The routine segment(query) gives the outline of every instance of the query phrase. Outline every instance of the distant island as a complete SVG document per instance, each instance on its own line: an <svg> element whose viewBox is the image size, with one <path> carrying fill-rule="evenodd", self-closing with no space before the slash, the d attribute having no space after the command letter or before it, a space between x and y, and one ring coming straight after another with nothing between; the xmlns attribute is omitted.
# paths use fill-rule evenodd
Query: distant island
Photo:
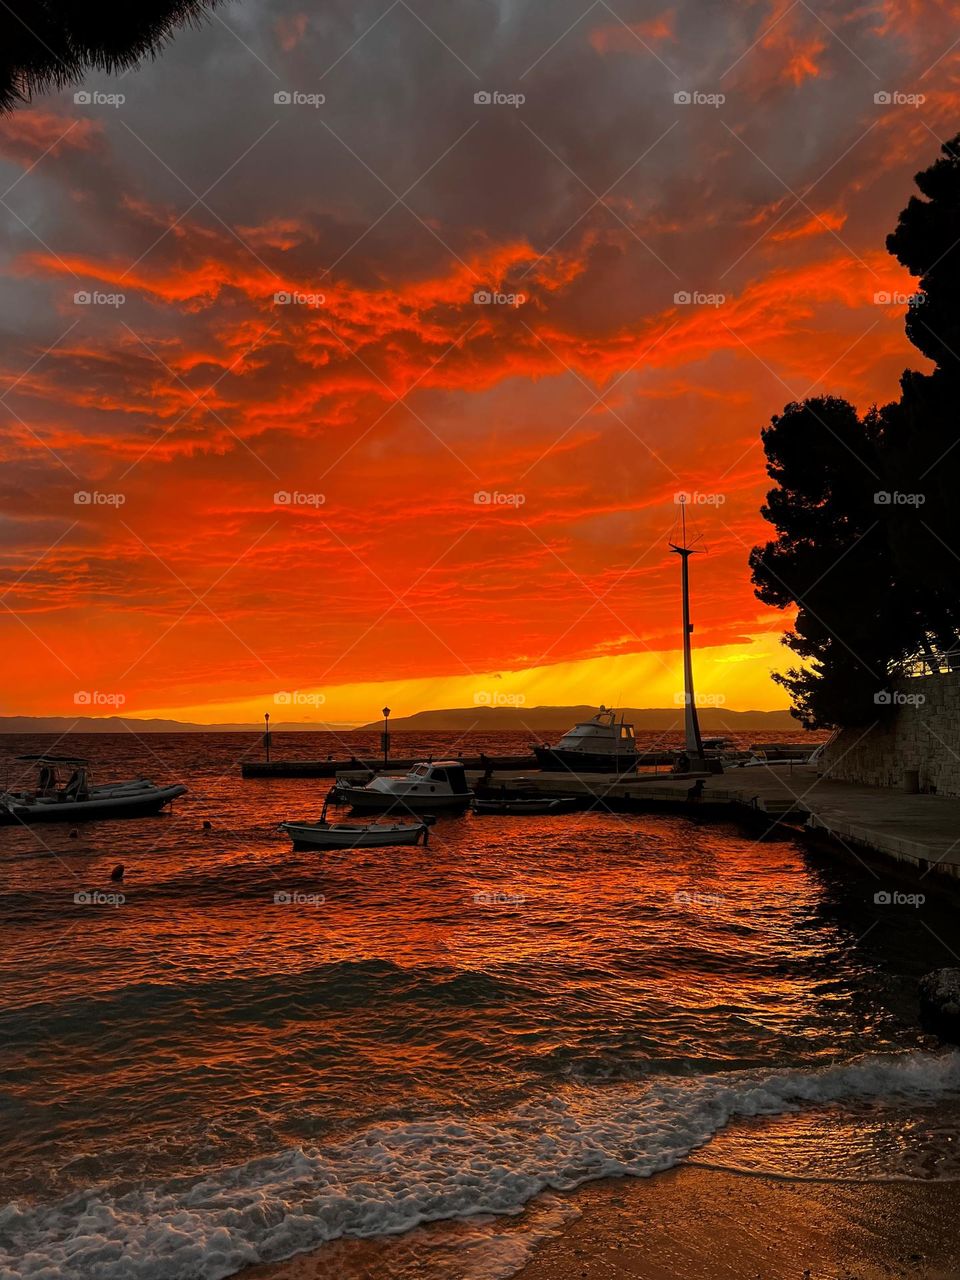
<svg viewBox="0 0 960 1280"><path fill-rule="evenodd" d="M476 706L467 708L422 711L407 717L391 718L390 732L519 732L534 735L563 733L579 721L587 720L597 713L598 707L581 706L507 707ZM46 717L12 716L0 718L0 734L143 733L229 732L262 733L264 722L204 724L157 718L65 716ZM725 708L700 707L699 716L702 729L709 734L742 731L796 732L800 726L788 711L733 711ZM680 730L683 724L683 707L667 708L623 708L623 715L639 730ZM300 732L381 732L383 725L382 718L363 725L341 722L302 722L270 721L273 733Z"/></svg>

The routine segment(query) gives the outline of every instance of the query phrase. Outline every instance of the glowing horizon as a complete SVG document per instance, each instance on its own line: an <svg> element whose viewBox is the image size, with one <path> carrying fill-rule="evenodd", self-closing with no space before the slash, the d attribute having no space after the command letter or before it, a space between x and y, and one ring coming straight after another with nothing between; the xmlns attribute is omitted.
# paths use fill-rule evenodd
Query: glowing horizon
<svg viewBox="0 0 960 1280"><path fill-rule="evenodd" d="M593 659L522 671L493 671L470 676L375 682L335 687L269 691L235 702L137 710L136 718L168 718L201 723L259 722L267 711L275 722L362 724L379 720L381 707L389 705L394 719L427 710L445 710L478 706L515 706L521 709L541 706L596 705L671 708L682 691L682 672L678 651L668 650ZM766 633L753 638L749 643L697 651L698 703L705 709L758 711L787 709L787 702L780 687L769 682L771 697L763 704L740 705L754 696L755 676L741 667L748 662L770 663L773 670L791 656L779 646L778 637ZM596 697L596 690L611 687L616 695ZM109 714L127 714L124 707Z"/></svg>

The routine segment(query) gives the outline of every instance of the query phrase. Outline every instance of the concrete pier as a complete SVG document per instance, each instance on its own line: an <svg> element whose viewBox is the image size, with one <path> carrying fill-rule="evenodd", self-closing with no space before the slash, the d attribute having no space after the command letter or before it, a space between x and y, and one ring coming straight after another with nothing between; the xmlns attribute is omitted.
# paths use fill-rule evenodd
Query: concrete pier
<svg viewBox="0 0 960 1280"><path fill-rule="evenodd" d="M436 751L432 756L422 754L415 757L390 759L385 767L383 758L348 758L315 760L275 759L271 761L244 761L241 765L242 778L312 778L331 777L351 771L402 773L426 759L446 758ZM500 772L530 771L538 768L535 757L528 752L520 755L459 755L448 758L458 759L468 770L484 771L488 767ZM643 766L669 766L676 757L676 751L644 754L640 759Z"/></svg>
<svg viewBox="0 0 960 1280"><path fill-rule="evenodd" d="M536 759L530 755L481 757L477 755L446 757L436 754L432 757L421 755L417 757L390 759L385 767L383 758L348 758L317 760L299 760L245 761L240 765L243 778L310 778L331 777L351 771L369 773L402 773L428 758L455 758L469 770L483 770L488 766L501 771L536 769Z"/></svg>

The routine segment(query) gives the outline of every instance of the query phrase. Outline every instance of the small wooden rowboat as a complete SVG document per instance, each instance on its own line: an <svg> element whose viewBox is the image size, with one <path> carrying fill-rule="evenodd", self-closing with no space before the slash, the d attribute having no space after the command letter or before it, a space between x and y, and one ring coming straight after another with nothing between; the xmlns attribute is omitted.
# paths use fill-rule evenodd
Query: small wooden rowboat
<svg viewBox="0 0 960 1280"><path fill-rule="evenodd" d="M280 829L292 839L294 849L315 849L324 850L383 847L416 844L422 840L425 845L428 840L429 826L426 822L410 824L373 823L369 824L333 823L321 819L315 822L285 822L280 824Z"/></svg>

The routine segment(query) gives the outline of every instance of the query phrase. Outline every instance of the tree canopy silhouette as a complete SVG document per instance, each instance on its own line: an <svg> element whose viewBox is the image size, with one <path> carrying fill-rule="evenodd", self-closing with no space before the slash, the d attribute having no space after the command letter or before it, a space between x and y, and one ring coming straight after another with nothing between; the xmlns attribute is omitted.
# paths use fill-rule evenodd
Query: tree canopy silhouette
<svg viewBox="0 0 960 1280"><path fill-rule="evenodd" d="M900 216L896 230L887 238L887 247L912 274L919 277L919 289L908 309L906 324L907 337L937 366L931 374L907 370L901 380L901 400L879 411L890 472L899 477L899 486L922 495L924 501L913 514L909 508L897 508L890 526L900 574L921 584L929 599L929 630L943 649L955 643L960 626L960 425L957 414L960 403L960 135L941 147L941 156L914 179L926 199L912 198Z"/></svg>
<svg viewBox="0 0 960 1280"><path fill-rule="evenodd" d="M81 80L89 68L110 74L127 69L156 54L179 26L197 25L218 0L140 0L136 3L77 4L56 0L6 0L0 7L0 111L7 111L44 90L61 88Z"/></svg>
<svg viewBox="0 0 960 1280"><path fill-rule="evenodd" d="M751 552L750 561L757 597L779 608L797 607L796 625L783 639L806 663L777 678L791 693L794 714L811 728L865 724L883 710L874 700L905 657L955 648L960 637L960 274L960 135L942 146L940 159L915 177L924 199L911 198L886 246L920 282L905 319L908 338L936 365L932 373L903 372L900 400L859 417L853 405L831 396L790 404L762 433L769 474L777 485L761 512L774 527L778 537Z"/></svg>
<svg viewBox="0 0 960 1280"><path fill-rule="evenodd" d="M944 372L960 375L960 207L960 139L959 135L941 146L941 155L931 166L915 175L915 181L925 199L913 196L899 216L897 229L887 237L886 247L919 281L920 291L911 302L907 313L906 332L911 342Z"/></svg>
<svg viewBox="0 0 960 1280"><path fill-rule="evenodd" d="M890 660L907 652L916 633L911 608L894 579L893 559L877 494L882 490L881 465L875 432L866 430L854 407L840 397L822 397L788 405L762 433L768 473L778 486L770 492L761 513L775 527L778 538L752 550L750 562L758 598L781 609L797 605L796 623L784 642L807 663L775 677L791 694L795 714L809 727L866 723L877 715L876 695L884 691Z"/></svg>

